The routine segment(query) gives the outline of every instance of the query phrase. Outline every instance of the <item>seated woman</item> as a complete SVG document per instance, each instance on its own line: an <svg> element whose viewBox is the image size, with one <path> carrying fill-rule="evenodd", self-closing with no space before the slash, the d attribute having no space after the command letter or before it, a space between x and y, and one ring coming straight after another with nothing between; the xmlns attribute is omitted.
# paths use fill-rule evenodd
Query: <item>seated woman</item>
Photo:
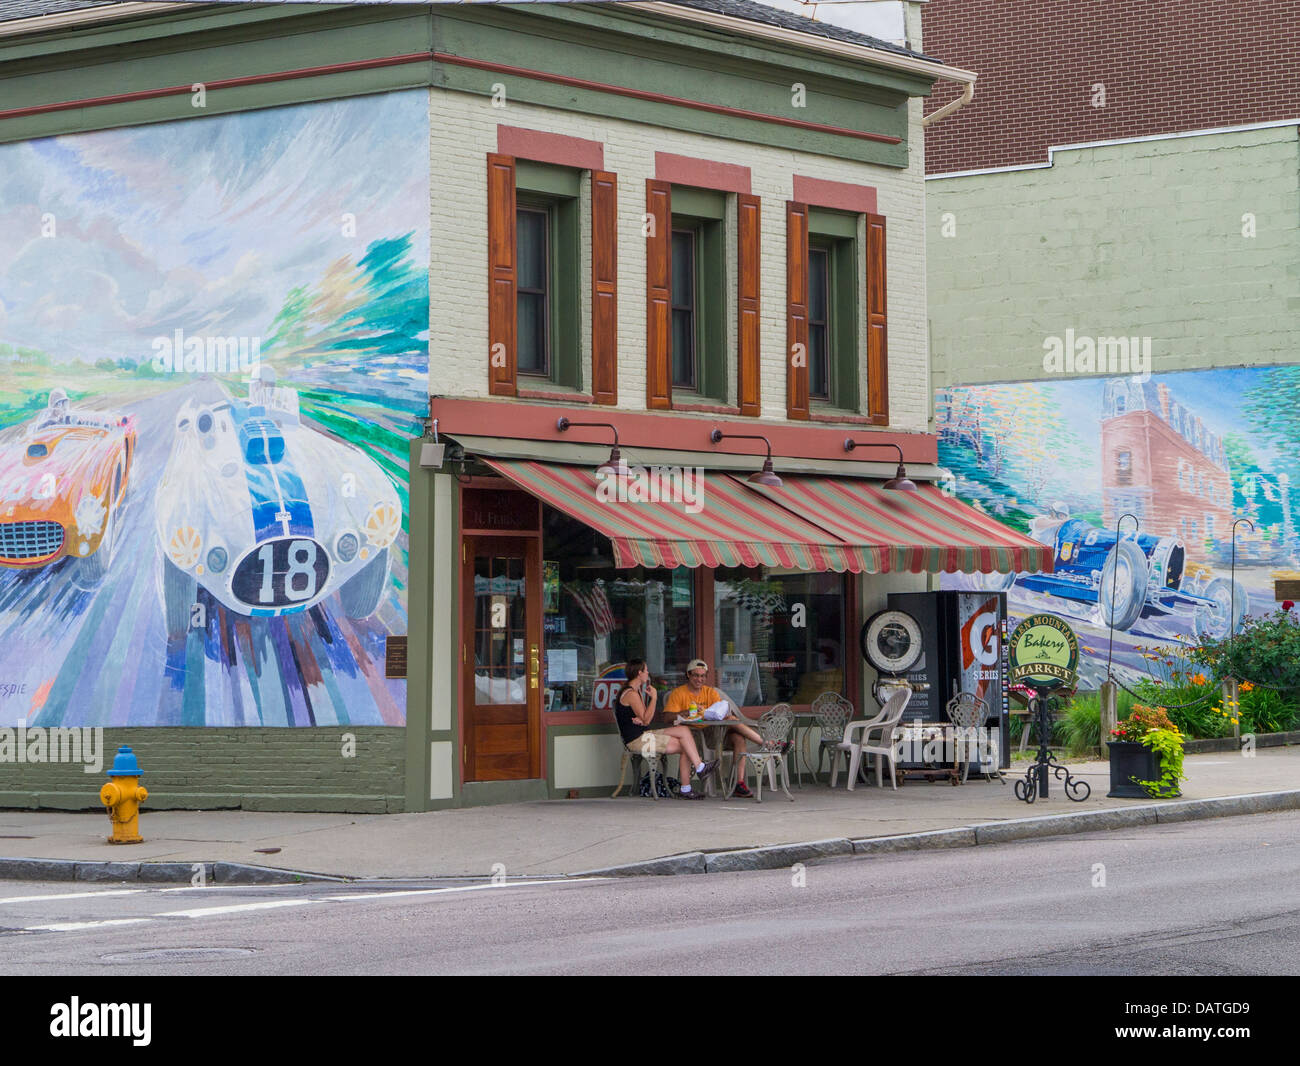
<svg viewBox="0 0 1300 1066"><path fill-rule="evenodd" d="M680 798L693 800L705 798L699 793L694 792L690 784L691 769L701 781L716 769L717 761L702 762L691 729L683 725L651 730L650 725L654 718L657 692L649 680L649 671L645 660L631 658L626 665L627 680L616 697L615 716L622 739L629 751L639 754L679 755Z"/></svg>

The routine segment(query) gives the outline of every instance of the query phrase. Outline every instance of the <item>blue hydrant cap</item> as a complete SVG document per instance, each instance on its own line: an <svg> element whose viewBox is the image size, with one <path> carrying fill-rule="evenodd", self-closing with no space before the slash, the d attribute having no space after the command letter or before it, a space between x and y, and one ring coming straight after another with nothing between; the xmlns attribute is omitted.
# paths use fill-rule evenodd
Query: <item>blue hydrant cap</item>
<svg viewBox="0 0 1300 1066"><path fill-rule="evenodd" d="M140 776L142 772L135 754L129 746L121 746L117 754L112 767L106 774L111 777L120 776Z"/></svg>

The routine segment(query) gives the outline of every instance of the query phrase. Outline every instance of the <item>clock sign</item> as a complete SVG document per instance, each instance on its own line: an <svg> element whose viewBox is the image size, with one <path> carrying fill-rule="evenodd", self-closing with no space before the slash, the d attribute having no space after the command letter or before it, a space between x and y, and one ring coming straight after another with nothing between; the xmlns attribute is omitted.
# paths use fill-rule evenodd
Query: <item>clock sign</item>
<svg viewBox="0 0 1300 1066"><path fill-rule="evenodd" d="M867 620L861 631L860 642L863 655L878 672L890 674L901 674L912 668L919 659L923 651L921 627L915 618L900 610L891 609L877 613Z"/></svg>
<svg viewBox="0 0 1300 1066"><path fill-rule="evenodd" d="M1079 653L1076 635L1063 619L1049 614L1027 616L1018 626L1009 640L1010 684L1025 685L1040 689L1074 688L1077 682L1077 668Z"/></svg>

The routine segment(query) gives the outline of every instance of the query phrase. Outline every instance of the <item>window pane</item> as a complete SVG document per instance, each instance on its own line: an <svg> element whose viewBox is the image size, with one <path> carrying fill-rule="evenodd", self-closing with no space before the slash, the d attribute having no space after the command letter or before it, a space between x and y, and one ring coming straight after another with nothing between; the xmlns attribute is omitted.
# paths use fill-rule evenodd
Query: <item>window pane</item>
<svg viewBox="0 0 1300 1066"><path fill-rule="evenodd" d="M696 309L695 292L696 234L689 230L674 230L672 234L672 278L671 282L672 332L672 387L692 389L696 387Z"/></svg>
<svg viewBox="0 0 1300 1066"><path fill-rule="evenodd" d="M819 399L830 399L830 383L829 266L829 254L826 249L812 248L809 254L809 350L808 356L810 396Z"/></svg>
<svg viewBox="0 0 1300 1066"><path fill-rule="evenodd" d="M694 333L694 325L693 316L687 311L674 310L672 314L672 385L677 388L695 388Z"/></svg>
<svg viewBox="0 0 1300 1066"><path fill-rule="evenodd" d="M762 570L737 568L715 570L715 633L719 658L718 677L726 693L741 706L768 705L778 702L806 704L823 691L844 692L844 656L845 578L829 573L765 575Z"/></svg>
<svg viewBox="0 0 1300 1066"><path fill-rule="evenodd" d="M685 230L674 230L672 236L672 284L671 302L673 307L694 307L695 299L695 235L693 231Z"/></svg>
<svg viewBox="0 0 1300 1066"><path fill-rule="evenodd" d="M811 248L809 256L810 275L809 280L809 316L811 321L826 323L828 316L829 265L829 254L825 249Z"/></svg>
<svg viewBox="0 0 1300 1066"><path fill-rule="evenodd" d="M608 542L574 519L547 508L545 514L544 569L555 586L555 596L548 596L544 617L544 680L547 690L546 701L550 710L593 710L594 681L609 665L625 663L628 658L646 658L657 687L661 679L673 686L683 682L685 666L696 654L694 629L693 576L691 569L614 569Z"/></svg>
<svg viewBox="0 0 1300 1066"><path fill-rule="evenodd" d="M534 291L545 291L547 278L547 229L548 217L546 211L521 209L517 213L517 280L519 288Z"/></svg>
<svg viewBox="0 0 1300 1066"><path fill-rule="evenodd" d="M549 215L545 210L519 209L517 214L517 363L519 372L546 375L549 371L548 263Z"/></svg>
<svg viewBox="0 0 1300 1066"><path fill-rule="evenodd" d="M517 301L517 349L518 371L526 373L546 373L546 308L544 295L520 292Z"/></svg>

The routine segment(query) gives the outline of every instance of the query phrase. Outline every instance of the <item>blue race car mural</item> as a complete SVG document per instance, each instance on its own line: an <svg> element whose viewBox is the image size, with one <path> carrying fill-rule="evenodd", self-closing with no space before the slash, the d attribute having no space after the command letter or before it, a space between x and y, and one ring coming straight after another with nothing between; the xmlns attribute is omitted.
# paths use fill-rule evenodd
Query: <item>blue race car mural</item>
<svg viewBox="0 0 1300 1066"><path fill-rule="evenodd" d="M1217 639L1240 627L1246 608L1246 596L1239 587L1234 598L1231 583L1204 566L1187 562L1185 546L1178 538L1101 529L1084 520L1067 517L1059 507L1052 514L1031 520L1029 536L1055 548L1054 573L992 575L1001 589L1016 587L1095 606L1099 624L1127 632L1139 619L1189 614L1198 640Z"/></svg>
<svg viewBox="0 0 1300 1066"><path fill-rule="evenodd" d="M190 629L199 585L231 613L252 617L272 617L304 611L337 590L345 615L363 619L377 610L389 576L389 549L401 531L402 509L395 488L379 466L360 451L301 424L296 391L275 385L274 372L263 366L254 372L249 398L186 402L177 415L175 442L157 494L156 529L163 551L161 590L168 636L174 639Z"/></svg>

